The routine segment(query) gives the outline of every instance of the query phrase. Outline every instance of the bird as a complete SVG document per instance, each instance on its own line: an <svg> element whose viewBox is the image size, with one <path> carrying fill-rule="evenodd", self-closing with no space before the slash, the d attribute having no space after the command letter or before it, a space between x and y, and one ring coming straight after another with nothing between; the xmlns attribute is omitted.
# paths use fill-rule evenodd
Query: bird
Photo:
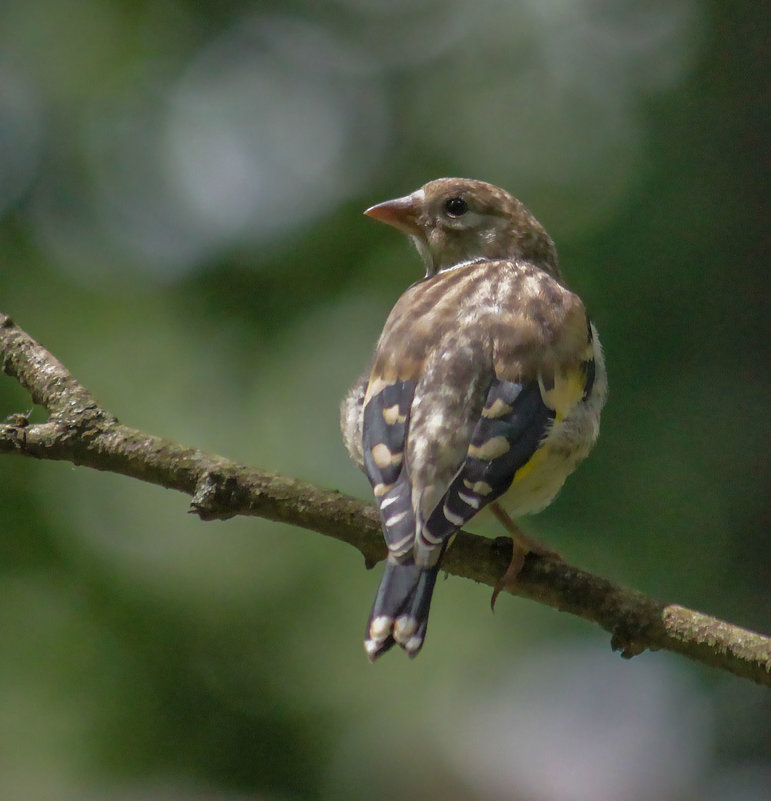
<svg viewBox="0 0 771 801"><path fill-rule="evenodd" d="M346 450L369 480L379 510L387 551L386 565L369 615L363 647L371 662L397 644L413 658L424 644L432 595L444 553L454 534L487 506L514 533L514 557L506 577L514 581L527 553L540 547L520 532L513 519L542 510L555 498L567 478L591 450L599 434L600 415L607 396L607 378L600 338L580 298L565 285L552 239L527 208L507 191L478 179L439 178L411 193L370 207L363 213L404 233L412 240L425 266L425 276L407 288L388 315L370 365L341 402L341 427Z"/></svg>

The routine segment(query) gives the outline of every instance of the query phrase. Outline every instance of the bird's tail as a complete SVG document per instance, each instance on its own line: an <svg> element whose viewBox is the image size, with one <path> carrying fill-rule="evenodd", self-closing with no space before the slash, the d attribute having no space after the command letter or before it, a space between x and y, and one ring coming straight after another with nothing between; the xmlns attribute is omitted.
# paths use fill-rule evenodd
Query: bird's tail
<svg viewBox="0 0 771 801"><path fill-rule="evenodd" d="M412 562L401 564L389 559L386 563L385 570L378 589L369 618L367 634L364 645L369 658L372 662L397 643L413 658L421 650L425 637L431 600L440 564L429 567L419 567Z"/></svg>

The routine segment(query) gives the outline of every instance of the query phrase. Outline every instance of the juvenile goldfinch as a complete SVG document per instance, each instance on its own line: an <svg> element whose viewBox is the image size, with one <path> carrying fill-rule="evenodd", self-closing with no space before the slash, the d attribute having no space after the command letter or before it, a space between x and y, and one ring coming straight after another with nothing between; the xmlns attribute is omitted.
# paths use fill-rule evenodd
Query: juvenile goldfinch
<svg viewBox="0 0 771 801"><path fill-rule="evenodd" d="M389 554L369 619L364 649L372 661L397 643L413 657L423 646L432 593L444 551L452 535L488 504L503 519L541 510L553 500L568 476L587 455L598 437L600 415L608 388L600 341L581 300L566 287L558 267L555 246L543 228L519 201L496 186L476 180L445 178L432 181L407 196L373 206L364 213L409 235L425 264L427 275L406 290L390 313L376 347L371 370L356 383L342 403L341 423L346 450L371 481Z"/></svg>

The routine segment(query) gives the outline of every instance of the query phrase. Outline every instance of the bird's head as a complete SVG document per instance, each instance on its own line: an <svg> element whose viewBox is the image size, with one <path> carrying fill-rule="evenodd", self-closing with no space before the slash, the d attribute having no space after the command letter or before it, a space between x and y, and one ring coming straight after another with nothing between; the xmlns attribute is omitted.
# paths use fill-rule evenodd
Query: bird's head
<svg viewBox="0 0 771 801"><path fill-rule="evenodd" d="M408 235L415 244L426 266L426 276L478 259L519 259L529 261L559 279L555 245L543 228L522 203L505 191L493 185L477 180L454 178L442 178L430 182L408 195L373 206L365 211L366 215L393 226Z"/></svg>

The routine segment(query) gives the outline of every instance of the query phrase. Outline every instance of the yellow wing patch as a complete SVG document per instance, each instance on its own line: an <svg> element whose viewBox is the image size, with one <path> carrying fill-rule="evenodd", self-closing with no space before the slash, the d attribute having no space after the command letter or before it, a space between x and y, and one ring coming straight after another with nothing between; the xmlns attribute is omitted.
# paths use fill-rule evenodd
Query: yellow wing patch
<svg viewBox="0 0 771 801"><path fill-rule="evenodd" d="M568 416L576 404L582 399L586 386L586 373L582 366L578 364L565 369L555 371L552 381L540 374L538 378L539 386L544 403L551 409L555 411L556 420L559 421Z"/></svg>
<svg viewBox="0 0 771 801"><path fill-rule="evenodd" d="M502 416L511 412L513 408L512 406L507 404L500 398L496 398L491 406L483 408L481 415L484 417L494 419L502 417Z"/></svg>
<svg viewBox="0 0 771 801"><path fill-rule="evenodd" d="M512 486L516 485L528 476L535 469L540 469L546 462L549 457L548 448L541 446L535 452L529 460L517 470L513 479Z"/></svg>

